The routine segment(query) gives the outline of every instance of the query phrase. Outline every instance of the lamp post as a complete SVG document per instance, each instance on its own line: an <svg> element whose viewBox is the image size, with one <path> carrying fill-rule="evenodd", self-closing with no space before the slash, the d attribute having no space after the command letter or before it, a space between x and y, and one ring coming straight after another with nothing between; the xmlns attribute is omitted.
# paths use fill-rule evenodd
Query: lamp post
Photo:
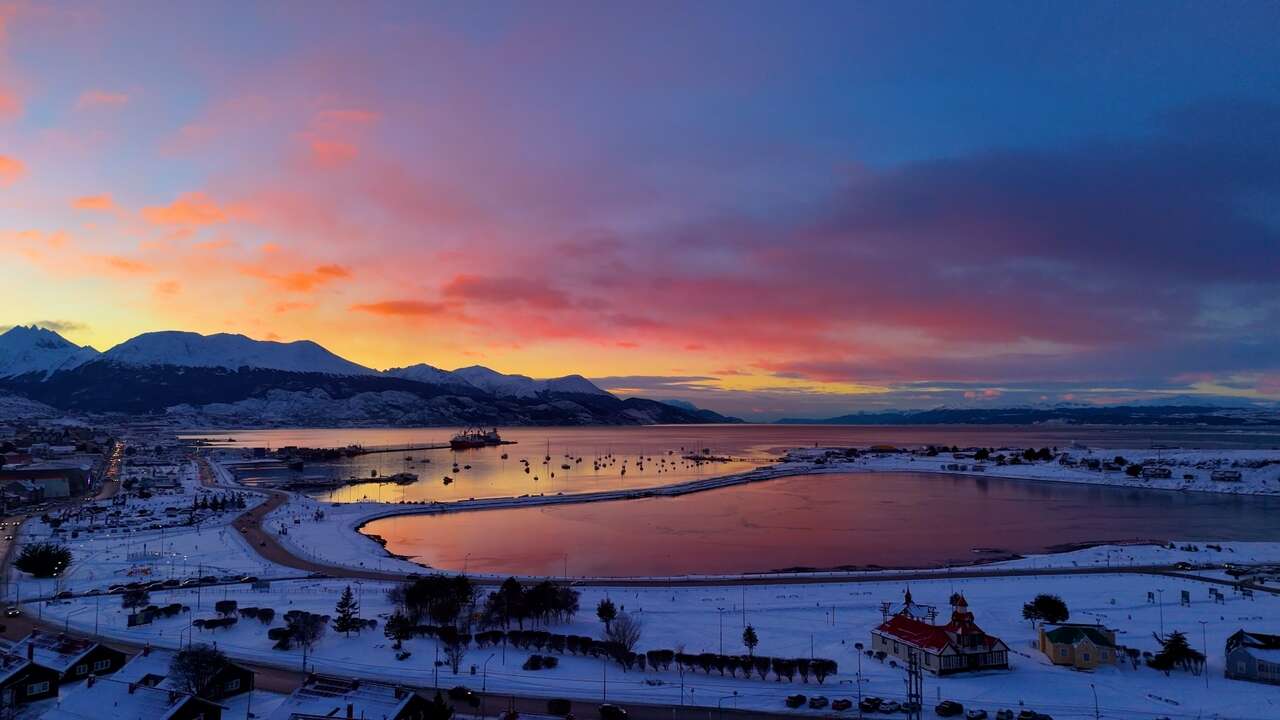
<svg viewBox="0 0 1280 720"><path fill-rule="evenodd" d="M862 708L861 710L862 695L861 659L864 646L862 642L857 642L854 644L858 661L857 678L857 691L859 707L859 717L862 718Z"/></svg>
<svg viewBox="0 0 1280 720"><path fill-rule="evenodd" d="M717 607L719 623L719 654L724 655L723 636L723 615L725 608L723 607Z"/></svg>
<svg viewBox="0 0 1280 720"><path fill-rule="evenodd" d="M1207 621L1203 620L1198 620L1202 627L1202 640L1204 655L1204 666L1203 670L1205 678L1205 685L1207 689L1209 685L1208 653L1207 650Z"/></svg>
<svg viewBox="0 0 1280 720"><path fill-rule="evenodd" d="M1163 623L1163 589L1157 589L1158 599L1159 617L1159 624L1161 641L1163 642L1164 638Z"/></svg>
<svg viewBox="0 0 1280 720"><path fill-rule="evenodd" d="M723 706L722 704L725 699L734 698L735 700L735 708L736 706L736 698L738 693L735 689L731 695L727 695L722 697L718 699L717 703L718 713L718 717L722 719L723 717Z"/></svg>
<svg viewBox="0 0 1280 720"><path fill-rule="evenodd" d="M1090 683L1090 687L1093 695L1095 712L1095 720L1100 720L1100 714L1096 690L1096 688L1093 683Z"/></svg>
<svg viewBox="0 0 1280 720"><path fill-rule="evenodd" d="M491 653L482 665L482 694L486 691L487 685L487 663L495 657L496 653Z"/></svg>

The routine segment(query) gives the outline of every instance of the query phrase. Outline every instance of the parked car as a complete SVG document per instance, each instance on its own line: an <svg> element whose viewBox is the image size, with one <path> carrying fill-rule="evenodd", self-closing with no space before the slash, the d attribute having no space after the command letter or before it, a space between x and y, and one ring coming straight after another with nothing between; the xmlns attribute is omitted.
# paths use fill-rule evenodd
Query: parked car
<svg viewBox="0 0 1280 720"><path fill-rule="evenodd" d="M561 717L568 716L571 712L571 701L561 698L556 698L547 701L547 710L548 714Z"/></svg>
<svg viewBox="0 0 1280 720"><path fill-rule="evenodd" d="M629 717L626 710L619 706L611 704L603 704L598 707L598 711L600 720L625 720Z"/></svg>
<svg viewBox="0 0 1280 720"><path fill-rule="evenodd" d="M259 578L255 576L247 575L239 578L239 582L244 583L253 583L258 582Z"/></svg>
<svg viewBox="0 0 1280 720"><path fill-rule="evenodd" d="M467 703L473 707L478 707L479 703L479 698L475 693L465 686L455 686L448 691L448 695L451 700Z"/></svg>
<svg viewBox="0 0 1280 720"><path fill-rule="evenodd" d="M874 712L878 710L882 702L880 698L872 696L867 696L862 699L859 704L859 709L863 712Z"/></svg>
<svg viewBox="0 0 1280 720"><path fill-rule="evenodd" d="M56 594L54 598L60 600L74 598L75 594L67 589Z"/></svg>
<svg viewBox="0 0 1280 720"><path fill-rule="evenodd" d="M965 713L966 720L985 720L988 718L988 714L985 710L977 709L970 709Z"/></svg>
<svg viewBox="0 0 1280 720"><path fill-rule="evenodd" d="M810 698L808 704L809 708L814 709L821 709L826 707L829 703L828 699L824 696L815 696Z"/></svg>
<svg viewBox="0 0 1280 720"><path fill-rule="evenodd" d="M892 700L882 702L878 710L882 713L891 714L900 712L901 708L900 704Z"/></svg>
<svg viewBox="0 0 1280 720"><path fill-rule="evenodd" d="M964 711L963 705L955 701L948 700L944 700L935 707L936 714L943 717L949 717L962 715Z"/></svg>
<svg viewBox="0 0 1280 720"><path fill-rule="evenodd" d="M842 711L850 709L853 704L851 700L840 698L842 699L837 699L831 702L831 709L837 711Z"/></svg>
<svg viewBox="0 0 1280 720"><path fill-rule="evenodd" d="M1017 716L1017 720L1038 720L1041 716L1033 710L1027 709L1023 709Z"/></svg>
<svg viewBox="0 0 1280 720"><path fill-rule="evenodd" d="M790 708L800 708L805 704L807 697L801 694L789 695L785 700L785 704Z"/></svg>
<svg viewBox="0 0 1280 720"><path fill-rule="evenodd" d="M21 615L21 612L19 608L15 606L10 606L6 608L5 613L5 617L17 617Z"/></svg>
<svg viewBox="0 0 1280 720"><path fill-rule="evenodd" d="M1012 710L1006 709L1002 709L997 711L995 718L995 720L1014 720L1014 714Z"/></svg>

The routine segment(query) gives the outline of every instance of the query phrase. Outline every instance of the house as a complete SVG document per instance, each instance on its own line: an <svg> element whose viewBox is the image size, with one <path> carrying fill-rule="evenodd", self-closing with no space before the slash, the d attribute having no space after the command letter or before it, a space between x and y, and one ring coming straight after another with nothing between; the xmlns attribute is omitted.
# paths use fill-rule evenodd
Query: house
<svg viewBox="0 0 1280 720"><path fill-rule="evenodd" d="M0 709L10 709L29 702L55 696L58 692L59 674L54 670L40 666L25 655L4 652L0 657Z"/></svg>
<svg viewBox="0 0 1280 720"><path fill-rule="evenodd" d="M177 652L171 650L154 648L148 645L130 660L112 677L115 681L139 683L148 687L186 692L190 689L173 676L170 669ZM207 700L218 702L254 690L254 671L237 664L228 662L204 683L204 687L197 689L196 694Z"/></svg>
<svg viewBox="0 0 1280 720"><path fill-rule="evenodd" d="M151 687L135 682L128 682L114 678L97 678L91 675L83 685L63 695L58 704L43 715L43 720L161 720L221 720L223 706L180 691Z"/></svg>
<svg viewBox="0 0 1280 720"><path fill-rule="evenodd" d="M1242 629L1229 637L1226 641L1225 648L1226 663L1225 676L1229 678L1263 683L1280 684L1280 636L1246 631Z"/></svg>
<svg viewBox="0 0 1280 720"><path fill-rule="evenodd" d="M34 629L29 635L13 644L8 651L14 654L23 655L37 664L55 671L59 674L59 681L65 683L84 679L90 675L102 675L114 672L123 666L127 656L123 652L90 640L70 637Z"/></svg>
<svg viewBox="0 0 1280 720"><path fill-rule="evenodd" d="M396 685L325 675L310 675L266 720L317 720L323 718L378 718L382 720L423 720L430 704L425 698L413 691Z"/></svg>
<svg viewBox="0 0 1280 720"><path fill-rule="evenodd" d="M1117 652L1114 631L1100 625L1078 624L1061 624L1051 629L1039 628L1038 648L1055 664L1069 666L1079 669L1092 669L1101 665L1114 664L1117 660Z"/></svg>
<svg viewBox="0 0 1280 720"><path fill-rule="evenodd" d="M1242 473L1237 470L1215 470L1211 472L1211 480L1222 482L1240 482L1242 479Z"/></svg>
<svg viewBox="0 0 1280 720"><path fill-rule="evenodd" d="M963 595L953 594L951 620L945 625L934 625L927 620L928 608L914 603L910 594L907 590L903 607L872 631L871 649L906 662L911 651L918 652L924 669L936 675L946 675L960 672L993 669L1008 669L1008 646L998 638L987 634L976 624Z"/></svg>
<svg viewBox="0 0 1280 720"><path fill-rule="evenodd" d="M1141 477L1145 479L1167 479L1172 477L1172 473L1171 468L1155 466L1143 466L1141 473Z"/></svg>

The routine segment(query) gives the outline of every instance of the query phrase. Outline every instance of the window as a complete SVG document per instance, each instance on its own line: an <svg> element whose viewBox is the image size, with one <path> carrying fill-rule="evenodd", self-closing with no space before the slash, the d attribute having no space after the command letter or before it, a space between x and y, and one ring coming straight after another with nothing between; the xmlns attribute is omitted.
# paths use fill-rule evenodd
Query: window
<svg viewBox="0 0 1280 720"><path fill-rule="evenodd" d="M111 664L112 664L110 659L101 659L103 660L98 660L93 663L93 670L96 671L104 670L110 668Z"/></svg>
<svg viewBox="0 0 1280 720"><path fill-rule="evenodd" d="M1067 649L1065 648L1059 648L1058 651L1059 657L1063 658L1067 657Z"/></svg>
<svg viewBox="0 0 1280 720"><path fill-rule="evenodd" d="M1083 662L1087 662L1091 661L1091 654L1087 652L1083 654Z"/></svg>
<svg viewBox="0 0 1280 720"><path fill-rule="evenodd" d="M224 686L224 691L234 691L239 689L241 684L239 678L235 678L226 682Z"/></svg>
<svg viewBox="0 0 1280 720"><path fill-rule="evenodd" d="M88 665L83 663L76 666L75 671L75 675L84 675L88 670Z"/></svg>
<svg viewBox="0 0 1280 720"><path fill-rule="evenodd" d="M1247 672L1246 666L1246 662L1242 660L1237 662L1237 672L1243 674Z"/></svg>
<svg viewBox="0 0 1280 720"><path fill-rule="evenodd" d="M43 681L38 683L32 683L27 686L27 696L35 695L47 692L49 688L49 681Z"/></svg>

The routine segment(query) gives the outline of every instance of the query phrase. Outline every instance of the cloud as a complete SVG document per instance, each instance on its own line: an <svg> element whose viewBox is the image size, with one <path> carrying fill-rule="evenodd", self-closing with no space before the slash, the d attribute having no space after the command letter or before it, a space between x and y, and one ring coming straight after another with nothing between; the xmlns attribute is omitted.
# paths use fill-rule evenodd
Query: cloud
<svg viewBox="0 0 1280 720"><path fill-rule="evenodd" d="M493 277L484 277L473 275L457 275L442 288L442 294L446 297L475 302L496 304L523 303L533 307L550 310L564 309L570 305L566 293L551 287L545 280L515 276Z"/></svg>
<svg viewBox="0 0 1280 720"><path fill-rule="evenodd" d="M18 114L21 108L21 103L16 93L13 91L4 87L0 87L0 119L12 117Z"/></svg>
<svg viewBox="0 0 1280 720"><path fill-rule="evenodd" d="M127 274L140 274L153 272L154 268L150 265L141 261L116 255L111 255L101 258L107 268Z"/></svg>
<svg viewBox="0 0 1280 720"><path fill-rule="evenodd" d="M103 107L113 107L125 105L129 100L129 96L125 93L96 89L83 92L77 100L76 107L81 110Z"/></svg>
<svg viewBox="0 0 1280 720"><path fill-rule="evenodd" d="M27 169L25 164L16 158L4 155L0 155L0 187L6 187L11 185L24 175Z"/></svg>
<svg viewBox="0 0 1280 720"><path fill-rule="evenodd" d="M171 225L204 226L225 223L229 218L228 212L206 196L203 192L184 193L167 206L152 206L143 208L141 214L146 221L154 225Z"/></svg>
<svg viewBox="0 0 1280 720"><path fill-rule="evenodd" d="M66 320L38 320L26 324L47 329L62 334L74 333L84 331L88 329L87 325L81 322ZM0 333L6 332L17 325L0 325Z"/></svg>
<svg viewBox="0 0 1280 720"><path fill-rule="evenodd" d="M350 309L354 311L386 316L408 316L413 317L442 315L450 310L445 304L413 300L387 300L377 302L352 305Z"/></svg>
<svg viewBox="0 0 1280 720"><path fill-rule="evenodd" d="M111 193L104 194L78 197L72 201L72 208L79 210L102 211L111 211L115 209L115 205Z"/></svg>

